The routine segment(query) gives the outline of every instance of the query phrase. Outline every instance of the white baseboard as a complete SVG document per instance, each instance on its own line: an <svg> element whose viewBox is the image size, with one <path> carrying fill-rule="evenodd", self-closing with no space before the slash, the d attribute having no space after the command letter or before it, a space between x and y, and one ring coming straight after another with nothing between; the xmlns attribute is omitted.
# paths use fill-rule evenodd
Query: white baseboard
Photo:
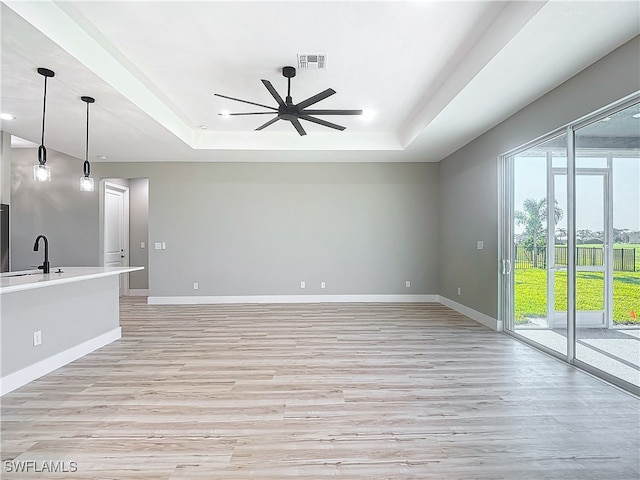
<svg viewBox="0 0 640 480"><path fill-rule="evenodd" d="M129 293L128 296L148 296L149 292L149 289L129 289Z"/></svg>
<svg viewBox="0 0 640 480"><path fill-rule="evenodd" d="M251 304L262 303L266 304L273 303L359 303L363 302L380 303L405 302L410 303L435 303L439 302L439 296L434 294L398 294L380 295L275 295L253 296L172 296L148 297L147 303L159 305L190 304L233 304L244 303Z"/></svg>
<svg viewBox="0 0 640 480"><path fill-rule="evenodd" d="M0 397L43 376L108 344L121 338L121 328L117 327L101 335L38 362L13 373L6 375L0 379Z"/></svg>
<svg viewBox="0 0 640 480"><path fill-rule="evenodd" d="M475 321L484 325L491 329L499 332L503 331L503 322L475 310L471 308L442 296L439 296L439 303L468 317Z"/></svg>

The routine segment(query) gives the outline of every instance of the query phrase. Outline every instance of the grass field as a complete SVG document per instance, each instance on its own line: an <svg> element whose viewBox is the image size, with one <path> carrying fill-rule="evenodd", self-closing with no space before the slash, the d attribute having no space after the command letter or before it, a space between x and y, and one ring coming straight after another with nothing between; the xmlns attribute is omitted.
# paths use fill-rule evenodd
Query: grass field
<svg viewBox="0 0 640 480"><path fill-rule="evenodd" d="M616 245L615 247L636 248L636 272L614 272L613 289L613 319L615 325L627 325L631 324L640 325L640 245L635 244ZM538 268L515 269L515 313L516 323L524 323L528 317L546 317L546 270ZM602 310L604 302L604 286L603 273L597 272L577 272L576 280L577 310ZM566 311L567 299L567 273L560 271L555 274L555 311ZM632 311L636 314L635 320Z"/></svg>

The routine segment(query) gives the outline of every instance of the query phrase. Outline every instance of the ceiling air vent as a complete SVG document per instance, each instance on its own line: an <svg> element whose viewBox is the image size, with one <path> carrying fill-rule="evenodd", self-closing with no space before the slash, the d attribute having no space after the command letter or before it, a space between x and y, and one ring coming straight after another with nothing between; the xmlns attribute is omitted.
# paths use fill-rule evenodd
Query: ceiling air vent
<svg viewBox="0 0 640 480"><path fill-rule="evenodd" d="M327 54L298 54L298 69L327 69Z"/></svg>

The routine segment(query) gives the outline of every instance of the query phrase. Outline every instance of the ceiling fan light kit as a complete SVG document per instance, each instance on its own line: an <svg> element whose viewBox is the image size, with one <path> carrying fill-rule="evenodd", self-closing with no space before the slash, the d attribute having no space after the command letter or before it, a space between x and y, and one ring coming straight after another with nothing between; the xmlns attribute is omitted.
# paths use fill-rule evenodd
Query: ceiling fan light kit
<svg viewBox="0 0 640 480"><path fill-rule="evenodd" d="M280 120L289 121L301 137L307 133L300 123L300 119L338 130L343 131L346 127L317 118L313 115L362 115L363 110L307 109L311 106L323 100L336 93L333 89L329 88L294 105L291 95L291 78L296 77L296 68L291 66L284 66L281 73L287 80L287 94L284 101L269 80L262 79L261 81L278 104L278 108L215 93L216 96L269 109L272 111L263 112L229 113L223 116L233 116L275 114L276 116L255 129L257 131L262 130Z"/></svg>

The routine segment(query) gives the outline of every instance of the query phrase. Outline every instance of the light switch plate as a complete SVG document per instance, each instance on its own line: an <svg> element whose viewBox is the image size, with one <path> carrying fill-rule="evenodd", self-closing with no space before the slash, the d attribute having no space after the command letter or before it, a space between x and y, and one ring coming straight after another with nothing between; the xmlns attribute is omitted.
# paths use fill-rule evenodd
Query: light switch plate
<svg viewBox="0 0 640 480"><path fill-rule="evenodd" d="M478 250L482 250L484 247L483 241L477 241L477 248Z"/></svg>
<svg viewBox="0 0 640 480"><path fill-rule="evenodd" d="M156 242L155 245L155 249L158 250L162 249L162 243L160 242Z"/></svg>

